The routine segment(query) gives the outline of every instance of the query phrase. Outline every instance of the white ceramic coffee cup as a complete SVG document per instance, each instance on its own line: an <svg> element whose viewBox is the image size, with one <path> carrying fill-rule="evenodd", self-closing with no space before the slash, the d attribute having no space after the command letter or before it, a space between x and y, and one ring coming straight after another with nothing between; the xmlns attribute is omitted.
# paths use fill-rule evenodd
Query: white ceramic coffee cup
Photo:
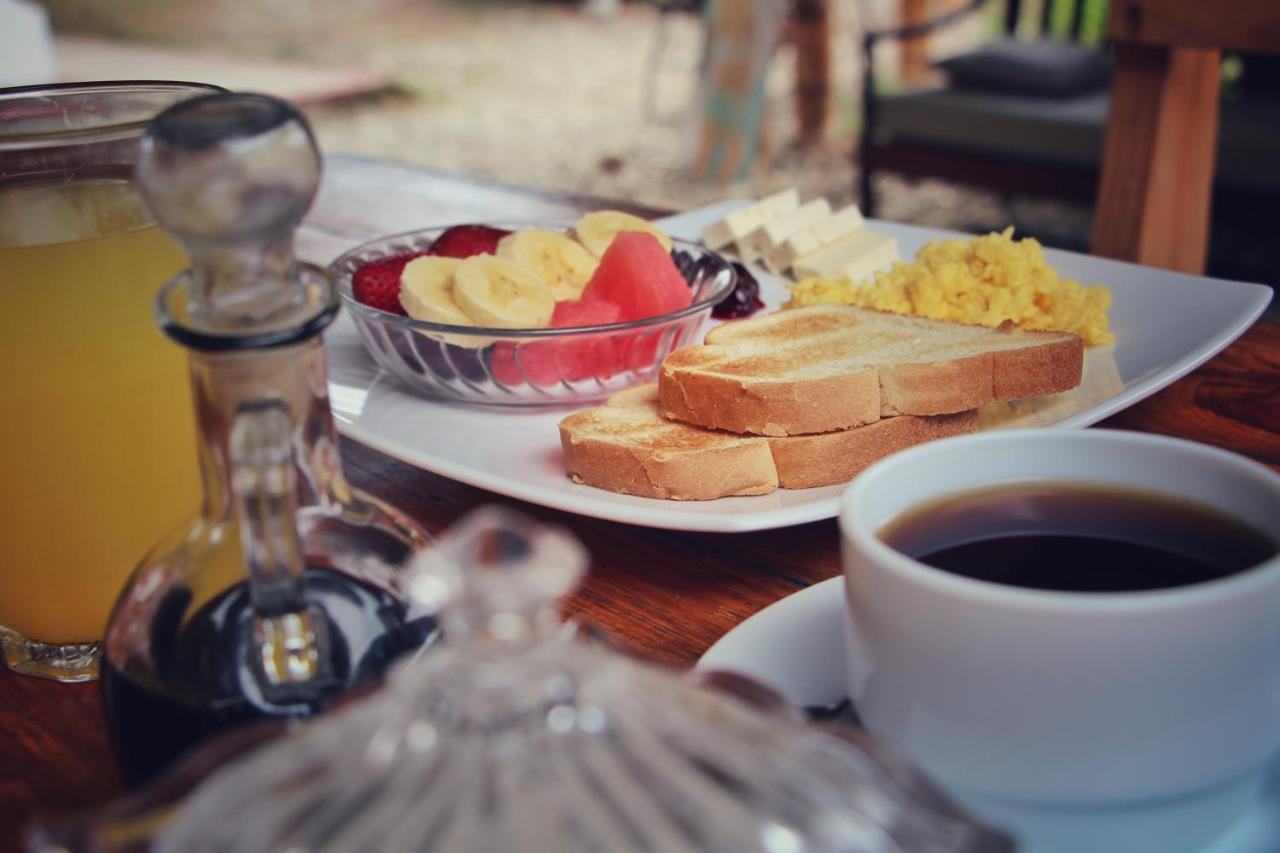
<svg viewBox="0 0 1280 853"><path fill-rule="evenodd" d="M886 546L876 533L898 514L937 498L989 486L1031 481L1114 484L1192 498L1245 520L1280 541L1280 477L1260 464L1218 449L1179 440L1127 432L1034 430L987 433L935 442L888 457L859 475L843 495L840 518L845 578L850 696L868 729L898 746L947 786L1009 798L1056 804L1112 803L1191 792L1260 767L1280 744L1280 556L1224 579L1179 588L1127 593L1068 593L1017 588L966 578L928 567Z"/></svg>

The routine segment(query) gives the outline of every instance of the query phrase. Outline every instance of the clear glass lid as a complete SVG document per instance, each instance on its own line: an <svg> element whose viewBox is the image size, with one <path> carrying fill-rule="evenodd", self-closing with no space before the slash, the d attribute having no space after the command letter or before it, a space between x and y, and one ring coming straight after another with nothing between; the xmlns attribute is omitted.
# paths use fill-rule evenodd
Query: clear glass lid
<svg viewBox="0 0 1280 853"><path fill-rule="evenodd" d="M434 649L399 666L382 690L201 777L209 762L189 762L184 775L198 784L148 841L155 850L432 851L552 850L561 851L935 851L949 853L1012 850L1010 841L963 816L920 776L862 733L817 728L746 679L722 678L717 689L623 654L556 617L556 601L571 589L585 568L586 554L572 537L500 509L477 510L418 560L409 589L420 605L440 613L445 638ZM152 788L142 803L116 812L110 820L62 826L43 838L70 849L91 849L104 839L128 839L121 827L157 829L145 811L185 785L180 775Z"/></svg>

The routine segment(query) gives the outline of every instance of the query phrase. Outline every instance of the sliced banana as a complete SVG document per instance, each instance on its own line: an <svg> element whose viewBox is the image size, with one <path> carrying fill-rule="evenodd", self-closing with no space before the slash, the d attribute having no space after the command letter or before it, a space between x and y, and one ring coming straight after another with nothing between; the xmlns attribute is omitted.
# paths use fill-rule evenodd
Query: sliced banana
<svg viewBox="0 0 1280 853"><path fill-rule="evenodd" d="M671 238L663 231L642 218L618 211L606 210L586 214L579 219L575 226L576 237L592 253L598 257L602 256L617 233L624 231L637 231L651 234L657 238L665 250L670 251L672 247Z"/></svg>
<svg viewBox="0 0 1280 853"><path fill-rule="evenodd" d="M547 326L555 307L555 299L548 284L535 272L509 259L490 255L477 255L463 261L453 275L453 297L464 313L477 325L498 328L537 328Z"/></svg>
<svg viewBox="0 0 1280 853"><path fill-rule="evenodd" d="M549 286L556 301L572 301L578 299L600 262L578 242L560 233L544 229L529 228L516 231L499 241L496 253L498 257L506 258L534 270Z"/></svg>
<svg viewBox="0 0 1280 853"><path fill-rule="evenodd" d="M468 326L475 325L457 303L453 294L453 276L462 261L456 258L425 256L410 261L402 271L400 299L402 306L411 318L434 323Z"/></svg>
<svg viewBox="0 0 1280 853"><path fill-rule="evenodd" d="M448 257L425 256L410 261L402 272L400 300L410 318L430 322L468 327L476 325L459 307L453 295L453 275L462 260ZM485 346L492 341L469 333L458 334L418 331L425 337L455 346L474 349Z"/></svg>

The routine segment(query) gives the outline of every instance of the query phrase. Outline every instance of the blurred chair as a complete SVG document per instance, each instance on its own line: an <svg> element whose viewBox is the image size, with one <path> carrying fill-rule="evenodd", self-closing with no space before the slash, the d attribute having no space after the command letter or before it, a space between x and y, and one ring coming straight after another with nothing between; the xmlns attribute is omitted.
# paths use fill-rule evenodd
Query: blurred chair
<svg viewBox="0 0 1280 853"><path fill-rule="evenodd" d="M699 104L704 111L693 172L697 177L712 174L723 180L744 177L763 144L765 80L772 57L784 37L794 43L796 60L795 106L797 117L797 144L803 146L823 139L828 114L830 61L829 46L830 35L829 0L654 0L660 12L656 35L642 80L644 115L649 120L661 119L656 106L657 78L669 36L669 21L673 13L696 13L702 16L704 41L699 67Z"/></svg>
<svg viewBox="0 0 1280 853"><path fill-rule="evenodd" d="M696 148L690 171L692 176L724 183L746 178L760 149L765 101L765 85L768 68L781 33L787 10L785 0L709 0L707 19L709 42L699 93L701 112Z"/></svg>
<svg viewBox="0 0 1280 853"><path fill-rule="evenodd" d="M1114 38L1126 69L1140 63L1146 78L1161 76L1149 53L1153 30L1146 26L1140 52L1149 59L1143 64L1119 46L1118 22L1136 5L1140 20L1164 21L1185 8L1192 25L1215 18L1237 22L1254 37L1224 45L1259 50L1280 31L1278 0L1234 0L1216 5L1198 0L1116 0L1110 27L1096 46L1081 40L1089 12L1099 12L1098 0L1046 0L1038 4L1016 0L963 0L962 7L919 23L864 33L863 124L859 149L861 198L866 212L875 211L873 175L885 170L911 178L935 177L1004 193L1020 193L1091 203L1097 198L1110 105L1109 89L1114 62L1104 40ZM1243 221L1259 209L1280 207L1280 86L1258 85L1221 104L1213 188L1215 212ZM997 24L1002 36L973 50L934 63L945 75L945 83L882 92L872 60L877 45L929 36L976 15L989 15ZM1173 102L1192 90L1181 84L1166 108L1158 111L1167 123L1175 113ZM1156 106L1140 97L1117 108L1122 115ZM1123 253L1105 242L1110 236L1095 228L1095 245L1100 252ZM1113 134L1116 144L1137 147L1133 128ZM1210 60L1200 58L1200 83L1208 86ZM1182 204L1181 197L1157 195L1153 204ZM1143 188L1170 184L1158 176L1144 180ZM1179 62L1177 79L1187 76L1186 62ZM1133 196L1132 184L1125 180L1123 193Z"/></svg>
<svg viewBox="0 0 1280 853"><path fill-rule="evenodd" d="M790 15L791 40L794 44L796 61L796 84L797 144L804 146L820 142L826 130L830 83L830 0L792 0Z"/></svg>
<svg viewBox="0 0 1280 853"><path fill-rule="evenodd" d="M991 0L963 0L962 5L932 19L864 33L860 192L864 210L874 212L876 205L872 177L880 169L911 177L938 177L1007 192L1020 191L1079 199L1091 196L1101 132L1105 120L1108 61L1103 51L1080 41L1086 0L1073 0L1066 33L1058 38L1049 38L1053 11L1062 0L1037 3L1008 0L1002 5ZM946 77L946 83L882 92L873 59L876 47L887 42L920 46L924 39L981 14L991 18L998 13L1000 37L936 64Z"/></svg>
<svg viewBox="0 0 1280 853"><path fill-rule="evenodd" d="M1280 53L1280 4L1273 0L1236 0L1222 5L1197 0L1113 0L1107 33L1114 47L1115 65L1101 176L1091 238L1092 253L1191 273L1203 273L1208 247L1211 197L1219 132L1221 50ZM1275 122L1280 125L1280 99L1271 102ZM1266 155L1274 161L1280 150L1272 145Z"/></svg>

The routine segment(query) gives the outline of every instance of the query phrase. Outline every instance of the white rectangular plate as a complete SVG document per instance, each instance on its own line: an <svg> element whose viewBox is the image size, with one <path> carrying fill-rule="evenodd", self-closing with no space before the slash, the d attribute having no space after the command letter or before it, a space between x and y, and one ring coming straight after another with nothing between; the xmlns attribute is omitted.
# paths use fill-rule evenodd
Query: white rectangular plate
<svg viewBox="0 0 1280 853"><path fill-rule="evenodd" d="M521 411L438 402L420 398L379 370L365 351L350 320L343 314L327 333L332 406L339 429L349 437L417 467L500 494L581 515L666 529L725 532L778 528L834 517L842 486L780 491L764 496L727 498L702 502L677 502L620 495L571 482L563 470L557 424L568 410ZM1213 356L1246 330L1264 310L1272 295L1266 286L1209 279L1056 250L1046 250L1048 260L1065 276L1084 283L1102 283L1112 290L1111 326L1118 340L1114 350L1089 351L1082 388L1063 396L983 410L983 428L1022 426L1082 427L1099 421L1166 386ZM727 202L660 221L673 235L696 241L702 228L744 202ZM904 258L911 258L927 241L965 236L921 227L873 221L867 225L897 237ZM782 280L760 271L756 273L767 308L775 308L788 297Z"/></svg>

